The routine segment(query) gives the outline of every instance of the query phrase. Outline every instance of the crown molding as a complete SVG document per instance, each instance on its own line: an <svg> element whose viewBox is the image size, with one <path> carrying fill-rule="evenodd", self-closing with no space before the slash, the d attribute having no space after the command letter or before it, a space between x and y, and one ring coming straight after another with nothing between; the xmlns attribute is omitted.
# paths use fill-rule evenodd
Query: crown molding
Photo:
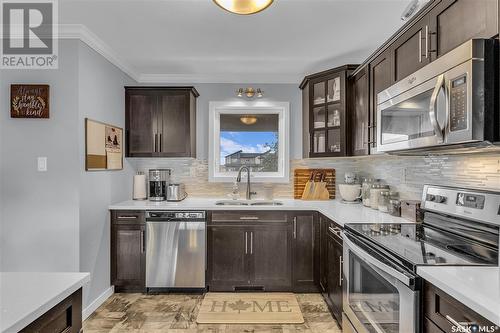
<svg viewBox="0 0 500 333"><path fill-rule="evenodd" d="M247 83L258 84L298 84L303 77L299 75L287 74L281 74L255 73L253 74L172 74L141 74L138 81L142 83L154 84L169 83L169 84L176 83L180 83L184 84L189 83L222 83L243 84Z"/></svg>
<svg viewBox="0 0 500 333"><path fill-rule="evenodd" d="M59 26L58 39L78 39L86 44L91 48L98 53L133 79L137 81L140 76L136 69L130 64L119 56L113 49L85 26L80 24L60 24Z"/></svg>
<svg viewBox="0 0 500 333"><path fill-rule="evenodd" d="M59 24L58 39L77 39L83 42L137 82L143 84L185 84L208 83L224 83L243 84L247 83L258 84L298 84L304 75L286 74L253 73L245 74L234 74L230 73L226 74L147 74L141 73L132 65L122 58L107 44L89 29L85 25L79 24Z"/></svg>

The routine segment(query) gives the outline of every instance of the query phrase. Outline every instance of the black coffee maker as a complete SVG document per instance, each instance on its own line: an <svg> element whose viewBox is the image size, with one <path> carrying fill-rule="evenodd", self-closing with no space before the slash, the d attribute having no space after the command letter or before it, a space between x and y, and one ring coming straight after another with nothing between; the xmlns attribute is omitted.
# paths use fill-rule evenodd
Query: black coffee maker
<svg viewBox="0 0 500 333"><path fill-rule="evenodd" d="M167 191L167 187L170 181L171 171L170 169L149 169L149 201L162 201L166 200Z"/></svg>

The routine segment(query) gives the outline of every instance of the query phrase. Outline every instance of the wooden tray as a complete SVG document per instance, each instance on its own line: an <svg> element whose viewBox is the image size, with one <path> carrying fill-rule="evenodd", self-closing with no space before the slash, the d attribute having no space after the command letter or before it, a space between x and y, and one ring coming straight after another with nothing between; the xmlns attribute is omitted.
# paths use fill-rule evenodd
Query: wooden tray
<svg viewBox="0 0 500 333"><path fill-rule="evenodd" d="M327 188L330 194L330 199L335 199L335 184L336 182L335 169L294 169L294 199L301 199L304 191L305 186L310 177L312 172L325 172L326 176ZM316 181L320 181L317 178Z"/></svg>

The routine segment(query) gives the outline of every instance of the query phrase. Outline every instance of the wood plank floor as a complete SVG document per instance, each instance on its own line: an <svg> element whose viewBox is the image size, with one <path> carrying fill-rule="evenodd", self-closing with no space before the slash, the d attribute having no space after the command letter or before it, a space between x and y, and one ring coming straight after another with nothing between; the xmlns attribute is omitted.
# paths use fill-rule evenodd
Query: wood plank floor
<svg viewBox="0 0 500 333"><path fill-rule="evenodd" d="M196 319L203 295L179 295L175 294L163 295L121 294L114 294L84 322L83 327L85 333L121 332L148 333L196 333L200 332L215 333L320 333L341 333L340 328L329 312L327 307L320 294L296 294L298 301L305 320L305 324L277 325L232 325L197 324Z"/></svg>

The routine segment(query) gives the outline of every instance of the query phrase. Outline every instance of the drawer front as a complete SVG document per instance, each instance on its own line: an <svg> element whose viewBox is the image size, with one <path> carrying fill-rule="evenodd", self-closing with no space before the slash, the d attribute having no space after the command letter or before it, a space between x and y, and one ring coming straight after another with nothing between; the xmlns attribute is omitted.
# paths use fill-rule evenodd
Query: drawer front
<svg viewBox="0 0 500 333"><path fill-rule="evenodd" d="M273 211L213 211L211 221L212 223L243 222L247 223L258 222L267 222L284 223L289 221L287 212Z"/></svg>
<svg viewBox="0 0 500 333"><path fill-rule="evenodd" d="M143 211L138 211L126 210L120 211L116 210L111 212L112 222L115 224L141 224L145 222L145 212Z"/></svg>
<svg viewBox="0 0 500 333"><path fill-rule="evenodd" d="M445 332L460 332L459 324L466 328L472 325L477 325L491 328L486 332L500 332L493 324L475 312L434 286L426 282L424 289L424 313L425 317L431 320L434 325L429 325L429 322L425 325L427 333L434 332L439 332L437 328Z"/></svg>

